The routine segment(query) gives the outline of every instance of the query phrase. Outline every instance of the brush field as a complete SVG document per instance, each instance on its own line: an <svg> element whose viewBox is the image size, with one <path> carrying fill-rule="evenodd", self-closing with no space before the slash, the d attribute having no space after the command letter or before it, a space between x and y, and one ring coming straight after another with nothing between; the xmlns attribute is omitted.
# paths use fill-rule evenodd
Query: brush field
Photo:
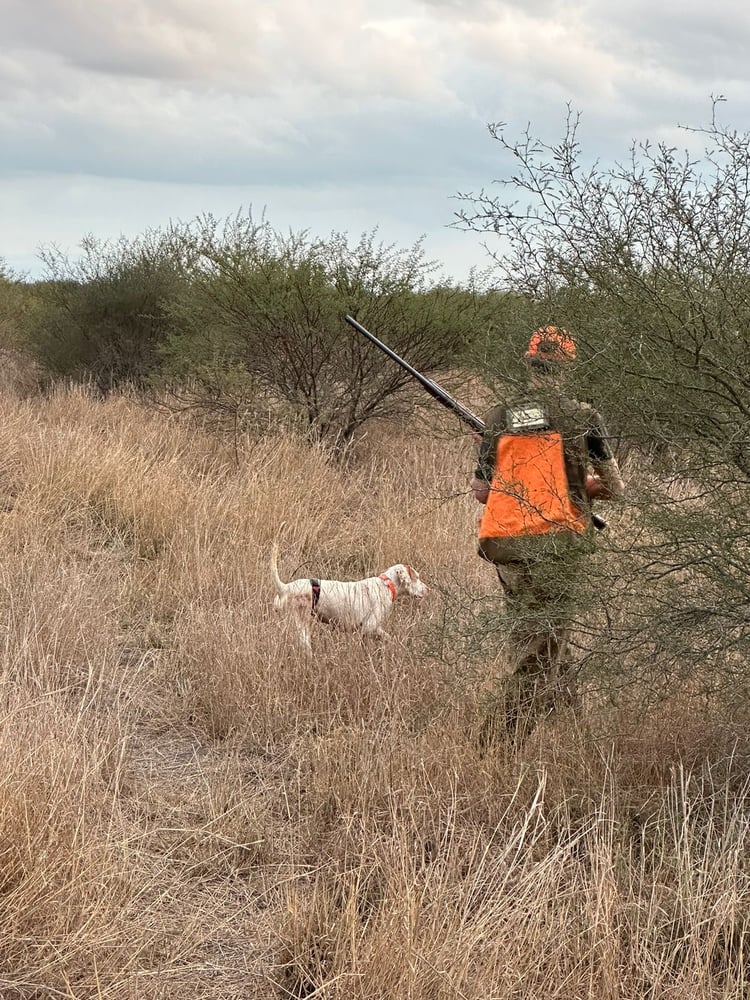
<svg viewBox="0 0 750 1000"><path fill-rule="evenodd" d="M0 753L0 996L5 1000L254 1000L313 997L329 1000L578 1000L712 1000L747 997L750 973L749 750L743 706L732 716L673 697L638 715L590 695L579 719L563 711L543 722L519 750L499 743L482 755L477 738L484 704L505 670L502 651L476 634L481 612L498 601L493 571L474 555L476 506L466 492L474 457L467 439L409 434L401 424L375 426L341 463L290 434L250 433L234 441L123 394L103 401L80 389L39 396L0 395ZM268 556L281 524L281 574L358 578L400 561L413 563L434 592L423 607L398 602L389 627L394 639L382 645L319 629L312 663L298 653L291 632L272 614Z"/></svg>

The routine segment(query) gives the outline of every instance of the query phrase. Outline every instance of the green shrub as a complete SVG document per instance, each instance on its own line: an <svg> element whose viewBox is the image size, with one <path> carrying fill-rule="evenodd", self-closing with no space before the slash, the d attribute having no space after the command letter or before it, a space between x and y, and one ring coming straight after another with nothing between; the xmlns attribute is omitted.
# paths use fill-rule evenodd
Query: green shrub
<svg viewBox="0 0 750 1000"><path fill-rule="evenodd" d="M613 516L615 528L600 540L599 570L588 577L590 614L581 623L581 644L606 677L610 694L617 687L612 677L621 667L642 693L663 694L676 682L702 696L719 688L750 689L750 532L746 507L750 477L750 373L746 332L750 327L750 137L719 125L715 108L707 128L688 131L689 142L705 147L699 155L648 143L633 146L623 163L609 168L586 161L578 139L579 118L570 114L563 140L550 146L527 133L520 142L507 141L500 125L491 129L496 140L512 155L514 175L503 180L509 195L464 195L463 225L494 233L501 241L496 261L503 283L525 299L533 318L570 328L578 340L580 361L571 378L574 393L594 400L616 432L629 483L629 507ZM517 355L530 331L518 330Z"/></svg>
<svg viewBox="0 0 750 1000"><path fill-rule="evenodd" d="M220 399L223 379L229 371L236 386L238 372L245 372L249 386L258 387L284 401L303 424L310 438L342 445L370 418L397 415L413 405L414 396L403 392L412 380L344 323L343 318L348 312L426 374L460 365L478 331L483 300L475 291L432 281L436 265L425 258L421 243L405 251L376 242L375 233L365 234L352 246L345 235L335 233L326 239L314 239L305 232L282 235L264 221L257 223L249 216L239 216L221 223L208 215L183 231L189 279L171 310L175 330L162 350L165 376L198 378L207 397Z"/></svg>
<svg viewBox="0 0 750 1000"><path fill-rule="evenodd" d="M81 257L73 260L56 248L45 249L42 254L46 269L45 279L36 286L40 303L29 324L29 338L41 362L51 374L91 379L103 392L125 382L143 383L158 362L157 348L166 339L169 329L168 301L175 295L181 280L180 261L175 255L171 231L154 231L132 240L103 241L90 237L83 240Z"/></svg>

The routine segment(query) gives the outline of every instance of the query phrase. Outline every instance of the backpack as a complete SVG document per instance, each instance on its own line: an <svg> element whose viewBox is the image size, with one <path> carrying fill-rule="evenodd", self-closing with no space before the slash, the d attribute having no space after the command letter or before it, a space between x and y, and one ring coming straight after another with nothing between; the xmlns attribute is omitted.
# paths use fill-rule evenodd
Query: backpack
<svg viewBox="0 0 750 1000"><path fill-rule="evenodd" d="M571 530L581 534L587 529L588 517L574 503L570 496L562 433L552 426L546 408L532 400L504 407L505 427L500 431L496 445L493 477L479 530L479 539L513 537L544 534L552 531Z"/></svg>

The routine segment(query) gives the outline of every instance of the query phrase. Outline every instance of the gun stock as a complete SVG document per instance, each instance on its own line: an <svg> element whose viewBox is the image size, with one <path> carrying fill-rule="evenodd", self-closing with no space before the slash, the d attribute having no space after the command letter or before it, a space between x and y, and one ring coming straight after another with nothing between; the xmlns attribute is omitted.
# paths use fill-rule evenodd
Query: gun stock
<svg viewBox="0 0 750 1000"><path fill-rule="evenodd" d="M345 321L401 367L413 378L439 403L454 413L468 426L477 433L483 434L487 427L482 420L456 400L436 382L421 373L375 336L350 315L345 315ZM591 516L592 523L599 531L607 527L606 521L593 512Z"/></svg>

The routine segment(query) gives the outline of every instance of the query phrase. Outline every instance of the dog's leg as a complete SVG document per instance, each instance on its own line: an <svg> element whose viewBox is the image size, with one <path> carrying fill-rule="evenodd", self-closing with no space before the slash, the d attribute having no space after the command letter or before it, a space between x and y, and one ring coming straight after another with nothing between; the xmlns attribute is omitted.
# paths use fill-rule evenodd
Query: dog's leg
<svg viewBox="0 0 750 1000"><path fill-rule="evenodd" d="M299 641L301 647L306 656L312 656L311 626L311 597L307 594L301 594L295 596L293 604L293 614Z"/></svg>
<svg viewBox="0 0 750 1000"><path fill-rule="evenodd" d="M371 616L362 623L361 630L362 634L379 639L388 640L393 637L381 627L379 617Z"/></svg>
<svg viewBox="0 0 750 1000"><path fill-rule="evenodd" d="M311 657L312 655L312 645L309 626L301 624L299 632L299 639L301 647L306 656Z"/></svg>

